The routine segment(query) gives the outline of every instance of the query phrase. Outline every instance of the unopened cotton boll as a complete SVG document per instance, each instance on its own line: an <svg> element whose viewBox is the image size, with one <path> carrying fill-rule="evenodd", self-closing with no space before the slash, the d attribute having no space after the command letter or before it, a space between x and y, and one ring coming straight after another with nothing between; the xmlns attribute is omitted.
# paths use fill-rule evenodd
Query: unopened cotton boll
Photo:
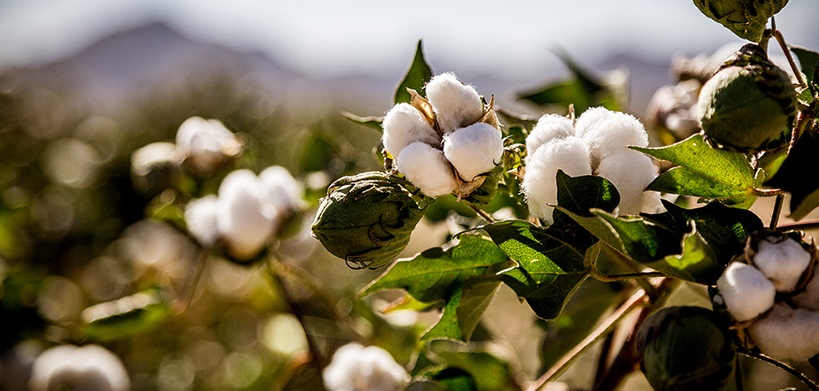
<svg viewBox="0 0 819 391"><path fill-rule="evenodd" d="M422 142L415 142L404 148L398 158L397 168L412 184L420 189L422 193L430 197L436 197L452 193L457 187L457 182L451 165L444 155L442 151Z"/></svg>
<svg viewBox="0 0 819 391"><path fill-rule="evenodd" d="M270 194L264 183L251 170L236 170L227 175L222 182L218 191L219 203L218 229L230 255L243 259L249 259L260 251L274 231L278 212L270 199Z"/></svg>
<svg viewBox="0 0 819 391"><path fill-rule="evenodd" d="M584 140L574 136L564 138L557 139L545 144L537 149L526 169L525 175L521 185L531 214L543 220L544 224L551 224L553 220L553 205L557 204L557 192L556 177L558 170L562 170L571 177L587 175L592 173L588 146Z"/></svg>
<svg viewBox="0 0 819 391"><path fill-rule="evenodd" d="M725 270L717 282L718 291L723 298L727 309L734 319L740 322L750 320L769 310L773 306L776 294L776 289L773 283L755 267L743 263L732 262Z"/></svg>
<svg viewBox="0 0 819 391"><path fill-rule="evenodd" d="M322 378L327 389L331 391L397 391L403 388L408 379L407 371L385 350L376 346L365 347L356 343L350 343L339 348L334 354L330 363L322 372Z"/></svg>
<svg viewBox="0 0 819 391"><path fill-rule="evenodd" d="M770 312L750 325L748 331L755 344L764 353L772 357L782 360L806 360L819 353L819 312L797 308L792 308L784 303L777 303Z"/></svg>
<svg viewBox="0 0 819 391"><path fill-rule="evenodd" d="M588 141L594 165L605 156L618 151L628 146L646 147L648 143L648 136L642 124L634 116L620 112L614 112L602 107L595 107L587 110L578 118L575 127L576 134Z"/></svg>
<svg viewBox="0 0 819 391"><path fill-rule="evenodd" d="M528 164L532 156L542 145L555 139L567 137L575 134L574 126L571 120L563 116L555 114L546 114L541 117L526 138L526 149L527 151L526 164Z"/></svg>
<svg viewBox="0 0 819 391"><path fill-rule="evenodd" d="M647 185L657 177L657 169L650 157L637 151L624 149L605 156L598 165L596 174L609 180L617 189L620 195L620 203L618 207L618 215L629 215L638 214L642 211L644 203L643 192Z"/></svg>
<svg viewBox="0 0 819 391"><path fill-rule="evenodd" d="M789 292L793 291L810 262L811 256L799 243L789 237L785 237L780 241L775 238L769 238L759 241L756 255L753 258L753 262L758 269L767 277L771 280L779 292Z"/></svg>
<svg viewBox="0 0 819 391"><path fill-rule="evenodd" d="M433 77L425 87L427 97L435 112L437 121L441 129L445 133L451 132L457 129L476 122L483 116L483 105L480 97L474 87L460 83L455 74L450 72Z"/></svg>
<svg viewBox="0 0 819 391"><path fill-rule="evenodd" d="M182 123L176 134L176 146L190 168L197 173L204 174L210 173L223 166L241 152L242 144L239 139L218 120L213 119L209 120L199 117L191 117Z"/></svg>
<svg viewBox="0 0 819 391"><path fill-rule="evenodd" d="M67 389L92 391L126 391L131 389L130 380L127 371L119 358L107 349L97 345L76 346L72 345L60 345L46 350L38 356L33 365L29 386L32 391L45 391Z"/></svg>
<svg viewBox="0 0 819 391"><path fill-rule="evenodd" d="M469 182L479 175L488 172L501 162L503 154L503 142L499 131L491 125L482 122L478 122L445 135L443 142L443 151L445 156L455 168L462 179Z"/></svg>
<svg viewBox="0 0 819 391"><path fill-rule="evenodd" d="M193 200L189 202L185 209L184 216L188 232L202 245L206 247L213 246L219 237L219 233L217 223L217 218L219 211L219 206L218 197L214 195L209 195L202 198Z"/></svg>
<svg viewBox="0 0 819 391"><path fill-rule="evenodd" d="M271 201L276 208L283 211L292 211L298 209L302 203L303 186L295 179L287 169L281 166L270 166L265 169L259 174L259 178L266 186L271 196Z"/></svg>
<svg viewBox="0 0 819 391"><path fill-rule="evenodd" d="M392 107L387 113L382 124L383 131L382 140L385 149L392 155L396 157L400 154L401 150L411 143L418 141L433 145L440 144L440 139L430 123L426 119L419 110L407 103L401 103Z"/></svg>

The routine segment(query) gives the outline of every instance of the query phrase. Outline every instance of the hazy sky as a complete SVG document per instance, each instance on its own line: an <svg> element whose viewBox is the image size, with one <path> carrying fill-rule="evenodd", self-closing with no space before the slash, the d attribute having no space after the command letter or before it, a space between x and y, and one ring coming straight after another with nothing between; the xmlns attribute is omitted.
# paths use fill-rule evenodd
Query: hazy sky
<svg viewBox="0 0 819 391"><path fill-rule="evenodd" d="M476 72L524 79L555 62L555 57L547 50L556 46L564 48L576 58L593 63L615 52L627 50L664 61L680 49L690 54L713 49L737 39L732 33L700 14L690 0L667 0L457 1L451 0L373 1L303 0L290 2L262 0L0 0L0 68L50 61L74 53L107 33L155 20L165 21L192 38L265 53L294 68L310 74L341 74L351 72L392 73L405 67L419 38L423 40L429 62L469 69ZM791 43L819 49L819 0L793 0L777 17L777 24Z"/></svg>

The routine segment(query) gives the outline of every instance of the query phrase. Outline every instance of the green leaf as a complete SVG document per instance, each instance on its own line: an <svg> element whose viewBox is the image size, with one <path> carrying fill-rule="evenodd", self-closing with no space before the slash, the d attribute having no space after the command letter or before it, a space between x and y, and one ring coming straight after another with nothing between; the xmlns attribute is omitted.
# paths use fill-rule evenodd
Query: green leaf
<svg viewBox="0 0 819 391"><path fill-rule="evenodd" d="M433 74L431 69L424 58L421 39L419 40L413 62L402 80L397 87L394 98L394 104L403 103L410 103L411 96L407 89L413 89L421 94L424 86L432 77Z"/></svg>
<svg viewBox="0 0 819 391"><path fill-rule="evenodd" d="M571 177L566 174L560 169L556 176L556 183L558 191L558 205L565 209L581 215L592 215L590 209L599 209L611 212L616 208L620 201L620 196L614 185L609 181L602 177L589 175L585 176ZM559 223L560 219L559 212L555 216L555 221Z"/></svg>
<svg viewBox="0 0 819 391"><path fill-rule="evenodd" d="M670 276L693 282L703 283L709 285L714 284L721 274L724 268L717 258L708 242L697 232L695 223L692 223L692 231L683 237L681 253L677 254L669 255L657 261L649 262L644 263L645 265Z"/></svg>
<svg viewBox="0 0 819 391"><path fill-rule="evenodd" d="M384 119L384 116L369 116L365 117L359 116L345 111L341 113L342 116L350 121L364 126L370 128L377 130L379 133L383 131L382 127L382 123Z"/></svg>
<svg viewBox="0 0 819 391"><path fill-rule="evenodd" d="M819 205L819 181L806 179L806 171L819 166L819 137L815 136L810 132L806 132L797 141L775 176L765 183L765 185L781 188L791 193L790 207L791 213L790 217L796 220L802 219Z"/></svg>
<svg viewBox="0 0 819 391"><path fill-rule="evenodd" d="M422 340L442 339L454 339L468 341L500 285L500 281L476 278L467 280L460 286L452 289L453 295L447 300L440 319L435 325L422 336Z"/></svg>
<svg viewBox="0 0 819 391"><path fill-rule="evenodd" d="M790 48L799 60L802 71L805 75L809 85L813 84L816 74L819 69L819 54L815 51L806 48L791 46Z"/></svg>
<svg viewBox="0 0 819 391"><path fill-rule="evenodd" d="M112 301L100 303L85 309L82 314L85 324L79 329L80 333L90 340L101 341L107 341L119 339L149 330L164 322L170 315L171 309L162 289L154 288Z"/></svg>
<svg viewBox="0 0 819 391"><path fill-rule="evenodd" d="M701 135L697 134L677 143L665 147L651 148L630 147L656 158L669 161L678 165L657 177L646 189L650 190L719 200L725 203L745 207L750 206L756 200L753 194L755 177L754 171L747 157L743 154L716 149L709 146L703 139Z"/></svg>
<svg viewBox="0 0 819 391"><path fill-rule="evenodd" d="M506 361L484 350L476 350L473 346L455 341L443 340L436 340L430 342L426 352L432 361L445 368L456 368L469 374L477 390L500 391L513 391L522 389L515 380L514 373Z"/></svg>
<svg viewBox="0 0 819 391"><path fill-rule="evenodd" d="M787 4L788 0L694 0L694 4L702 13L730 30L740 37L757 43L761 41L769 18L776 14Z"/></svg>

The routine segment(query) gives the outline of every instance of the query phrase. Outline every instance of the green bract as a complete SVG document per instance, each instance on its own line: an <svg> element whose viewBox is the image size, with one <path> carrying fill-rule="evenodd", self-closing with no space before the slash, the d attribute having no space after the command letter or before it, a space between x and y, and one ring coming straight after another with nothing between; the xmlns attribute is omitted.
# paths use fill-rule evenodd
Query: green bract
<svg viewBox="0 0 819 391"><path fill-rule="evenodd" d="M706 82L701 91L698 103L701 116L701 125L707 141L718 144L725 149L742 152L755 152L782 146L786 141L794 120L796 111L796 91L787 73L772 63L762 48L754 44L749 44L744 46L722 65L716 74Z"/></svg>
<svg viewBox="0 0 819 391"><path fill-rule="evenodd" d="M787 4L788 0L694 0L694 4L699 8L702 13L726 27L740 37L758 43L762 38L768 19L778 12Z"/></svg>
<svg viewBox="0 0 819 391"><path fill-rule="evenodd" d="M329 252L345 260L351 268L379 268L394 260L407 245L412 231L422 216L424 207L419 204L420 199L412 194L407 181L383 172L365 172L354 176L342 177L329 186L327 196L321 200L311 232L324 246Z"/></svg>

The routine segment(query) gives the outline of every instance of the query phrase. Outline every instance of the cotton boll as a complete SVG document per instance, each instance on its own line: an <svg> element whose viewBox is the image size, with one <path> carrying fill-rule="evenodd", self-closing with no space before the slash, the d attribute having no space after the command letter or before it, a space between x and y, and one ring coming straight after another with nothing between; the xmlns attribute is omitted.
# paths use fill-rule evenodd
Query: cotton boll
<svg viewBox="0 0 819 391"><path fill-rule="evenodd" d="M588 140L594 165L607 155L623 149L627 146L635 146L644 147L648 145L648 136L642 124L634 117L625 113L610 111L602 107L596 107L585 111L577 120L575 128L577 135Z"/></svg>
<svg viewBox="0 0 819 391"><path fill-rule="evenodd" d="M219 214L217 222L219 231L229 254L241 259L249 259L256 255L263 247L274 231L278 212L270 200L270 194L265 185L251 170L235 170L225 177L219 189Z"/></svg>
<svg viewBox="0 0 819 391"><path fill-rule="evenodd" d="M819 311L819 273L815 272L813 276L807 284L804 291L793 297L789 300L799 308L811 310L815 311Z"/></svg>
<svg viewBox="0 0 819 391"><path fill-rule="evenodd" d="M750 320L767 311L773 306L776 293L776 289L773 283L769 280L755 267L734 261L725 270L717 282L718 291L723 298L728 311L737 321L742 322Z"/></svg>
<svg viewBox="0 0 819 391"><path fill-rule="evenodd" d="M411 143L418 141L426 143L430 145L439 145L440 139L431 125L421 113L421 112L407 103L401 103L392 107L387 113L382 124L383 130L382 141L385 149L394 157L399 155L402 149Z"/></svg>
<svg viewBox="0 0 819 391"><path fill-rule="evenodd" d="M530 158L540 146L554 139L567 137L575 133L574 127L571 120L563 116L555 114L546 114L539 118L539 120L526 138L526 148L527 152L526 163L528 164Z"/></svg>
<svg viewBox="0 0 819 391"><path fill-rule="evenodd" d="M758 249L756 254L753 259L755 266L767 277L772 281L779 292L789 292L793 291L810 262L811 256L800 244L791 238L785 237L783 241L776 242L768 240L762 240L758 242Z"/></svg>
<svg viewBox="0 0 819 391"><path fill-rule="evenodd" d="M449 72L433 77L425 87L428 100L432 106L436 115L436 119L441 129L445 133L451 132L457 129L476 122L483 116L483 106L480 97L475 89L471 86L465 85L459 81L454 73Z"/></svg>
<svg viewBox="0 0 819 391"><path fill-rule="evenodd" d="M463 180L469 182L479 175L488 172L501 162L503 154L503 141L498 130L489 124L478 122L445 135L443 142L443 151L445 156L456 169Z"/></svg>
<svg viewBox="0 0 819 391"><path fill-rule="evenodd" d="M236 136L219 121L213 119L209 120L199 117L191 117L181 124L176 135L176 145L180 154L185 158L186 164L195 172L202 174L208 174L220 168L240 154L243 145Z"/></svg>
<svg viewBox="0 0 819 391"><path fill-rule="evenodd" d="M219 232L217 226L217 218L219 211L219 206L218 197L214 195L209 195L202 198L193 200L189 202L185 209L184 216L188 232L203 246L208 247L213 246L216 241L219 237Z"/></svg>
<svg viewBox="0 0 819 391"><path fill-rule="evenodd" d="M259 174L259 178L266 186L271 195L271 202L280 210L297 210L301 205L302 201L303 187L290 173L287 169L281 166L270 166L265 169Z"/></svg>
<svg viewBox="0 0 819 391"><path fill-rule="evenodd" d="M130 381L127 371L119 358L107 349L97 345L76 346L72 345L60 345L46 350L38 356L33 365L29 386L32 391L41 391L62 389L83 390L118 391L125 391L130 390Z"/></svg>
<svg viewBox="0 0 819 391"><path fill-rule="evenodd" d="M322 377L326 388L331 391L395 391L401 389L408 379L407 371L385 350L376 346L365 347L356 343L350 343L339 348L334 354L330 363L322 372Z"/></svg>
<svg viewBox="0 0 819 391"><path fill-rule="evenodd" d="M620 195L620 203L617 210L620 215L628 215L639 214L643 207L643 192L645 188L657 175L657 169L650 157L637 151L625 149L606 155L600 162L596 174L609 180L617 189Z"/></svg>
<svg viewBox="0 0 819 391"><path fill-rule="evenodd" d="M528 204L530 213L539 218L547 225L553 222L553 207L546 204L557 205L557 193L556 176L559 169L564 171L569 176L591 175L591 169L589 151L586 141L574 136L569 137L552 140L537 149L526 167L525 175L521 185Z"/></svg>
<svg viewBox="0 0 819 391"><path fill-rule="evenodd" d="M806 360L819 353L819 312L798 308L794 309L784 303L777 303L769 313L753 322L748 330L752 339L762 352L772 357L782 360Z"/></svg>
<svg viewBox="0 0 819 391"><path fill-rule="evenodd" d="M642 204L640 210L641 213L656 214L662 213L666 211L665 207L662 202L662 198L659 192L653 191L644 191L641 196Z"/></svg>
<svg viewBox="0 0 819 391"><path fill-rule="evenodd" d="M457 182L451 165L444 155L442 151L422 142L415 142L404 148L398 158L397 168L399 172L403 173L407 179L429 197L436 197L452 193L457 188Z"/></svg>

